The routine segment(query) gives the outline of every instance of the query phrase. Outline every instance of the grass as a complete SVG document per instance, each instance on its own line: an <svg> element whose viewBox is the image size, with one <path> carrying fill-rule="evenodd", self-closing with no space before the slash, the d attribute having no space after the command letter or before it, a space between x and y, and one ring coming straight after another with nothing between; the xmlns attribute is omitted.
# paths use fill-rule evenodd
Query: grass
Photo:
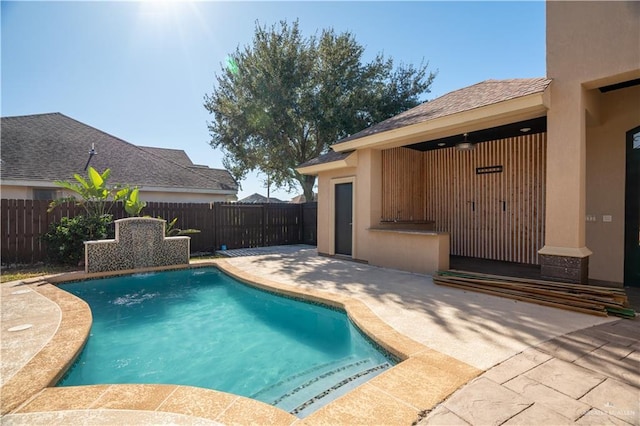
<svg viewBox="0 0 640 426"><path fill-rule="evenodd" d="M83 268L75 266L67 266L53 265L40 264L36 265L27 265L9 268L3 268L1 273L0 280L1 283L32 278L44 275L48 275L82 270Z"/></svg>

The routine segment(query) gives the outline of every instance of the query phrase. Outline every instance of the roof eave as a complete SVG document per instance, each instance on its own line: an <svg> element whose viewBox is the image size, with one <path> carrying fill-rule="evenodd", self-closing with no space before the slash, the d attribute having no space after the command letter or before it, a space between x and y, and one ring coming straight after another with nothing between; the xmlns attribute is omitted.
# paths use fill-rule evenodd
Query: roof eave
<svg viewBox="0 0 640 426"><path fill-rule="evenodd" d="M296 168L299 173L305 175L317 175L322 172L357 166L357 152L354 152L349 155L343 159L334 161Z"/></svg>
<svg viewBox="0 0 640 426"><path fill-rule="evenodd" d="M199 188L177 187L162 187L139 185L134 184L130 186L136 186L143 192L187 193L198 194L225 195L237 195L237 190L229 190L215 189ZM16 179L18 178L4 179L3 177L2 182L2 186L13 186L47 188L54 188L62 190L65 189L55 184L56 181L50 180Z"/></svg>
<svg viewBox="0 0 640 426"><path fill-rule="evenodd" d="M139 187L140 191L147 192L156 192L179 193L190 193L220 195L237 195L237 190L230 190L214 189L200 188L178 187L160 187L140 185Z"/></svg>
<svg viewBox="0 0 640 426"><path fill-rule="evenodd" d="M332 145L332 149L337 152L369 148L386 149L429 140L482 129L540 117L545 115L549 105L548 90L477 108L399 128Z"/></svg>

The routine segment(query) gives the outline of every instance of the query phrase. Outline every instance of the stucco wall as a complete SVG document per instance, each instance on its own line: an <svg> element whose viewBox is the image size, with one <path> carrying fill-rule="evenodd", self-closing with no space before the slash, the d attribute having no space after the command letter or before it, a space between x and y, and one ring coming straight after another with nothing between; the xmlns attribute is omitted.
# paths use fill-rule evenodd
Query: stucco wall
<svg viewBox="0 0 640 426"><path fill-rule="evenodd" d="M334 220L333 205L333 200L331 200L331 183L333 179L356 177L356 168L342 168L344 169L335 170L319 173L318 178L318 200L317 223L318 234L317 237L317 248L319 253L326 254L334 254L334 238L330 230L334 230L332 222ZM354 205L354 216L357 210Z"/></svg>
<svg viewBox="0 0 640 426"><path fill-rule="evenodd" d="M547 117L548 122L545 247L540 252L548 255L584 258L589 255L589 277L608 281L621 282L623 258L623 217L624 187L620 185L624 178L624 132L631 129L636 123L623 129L622 121L635 111L623 110L606 97L622 96L621 92L602 95L597 88L640 78L640 51L638 44L640 33L640 2L564 2L548 1L547 6L547 77L553 80L550 89L550 107ZM601 215L611 213L614 222L603 224ZM599 222L586 222L586 215L599 214Z"/></svg>
<svg viewBox="0 0 640 426"><path fill-rule="evenodd" d="M449 264L449 237L448 233L420 232L405 230L373 230L369 228L378 226L382 216L382 154L380 150L365 149L358 152L357 168L350 167L318 173L318 231L317 245L319 253L333 255L335 251L334 226L334 184L349 182L353 184L353 230L352 259L366 261L373 265L431 274L440 269L447 269Z"/></svg>
<svg viewBox="0 0 640 426"><path fill-rule="evenodd" d="M143 201L166 202L174 202L197 203L222 202L236 201L237 197L234 195L220 195L204 194L185 192L180 193L172 192L157 192L140 190L140 196Z"/></svg>
<svg viewBox="0 0 640 426"><path fill-rule="evenodd" d="M547 34L547 77L554 79L554 84L566 81L587 82L596 80L607 80L613 76L626 73L636 75L640 62L640 50L638 46L640 34L640 1L590 1L586 2L548 1L546 5ZM607 85L605 81L600 85Z"/></svg>
<svg viewBox="0 0 640 426"><path fill-rule="evenodd" d="M31 192L32 192L29 188L17 186L9 185L2 185L0 189L0 194L1 198L6 199L31 199Z"/></svg>
<svg viewBox="0 0 640 426"><path fill-rule="evenodd" d="M368 230L371 226L378 224L382 217L382 155L380 150L367 149L358 151L357 185L356 200L356 204L353 215L357 215L354 225L356 226L356 240L354 258L370 261L372 256L371 252L381 249L372 243L371 236Z"/></svg>
<svg viewBox="0 0 640 426"><path fill-rule="evenodd" d="M586 214L595 218L594 222L586 221L586 244L593 252L590 259L589 278L622 283L623 279L624 257L625 169L626 132L640 124L640 85L632 88L618 90L597 95L601 111L601 125L587 128L587 181ZM603 215L612 215L612 222L603 222Z"/></svg>

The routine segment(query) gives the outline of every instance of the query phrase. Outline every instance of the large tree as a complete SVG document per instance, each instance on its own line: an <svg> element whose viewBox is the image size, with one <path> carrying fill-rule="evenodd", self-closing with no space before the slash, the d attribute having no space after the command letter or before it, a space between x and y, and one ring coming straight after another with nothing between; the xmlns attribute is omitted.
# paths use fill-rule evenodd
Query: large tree
<svg viewBox="0 0 640 426"><path fill-rule="evenodd" d="M394 67L393 60L379 53L371 62L363 63L364 49L349 32L336 34L333 29L323 30L320 35L302 38L297 20L290 26L285 20L269 28L257 24L252 44L235 50L223 65L221 74L216 75L217 84L210 95L205 95L205 107L214 117L208 124L212 138L210 145L225 152L224 164L237 180L243 179L250 170L262 171L276 187L292 189L299 183L307 200L312 199L315 176L305 176L295 172L295 167L328 151L330 145L347 136L419 104L421 94L428 93L435 74L427 71L427 64Z"/></svg>

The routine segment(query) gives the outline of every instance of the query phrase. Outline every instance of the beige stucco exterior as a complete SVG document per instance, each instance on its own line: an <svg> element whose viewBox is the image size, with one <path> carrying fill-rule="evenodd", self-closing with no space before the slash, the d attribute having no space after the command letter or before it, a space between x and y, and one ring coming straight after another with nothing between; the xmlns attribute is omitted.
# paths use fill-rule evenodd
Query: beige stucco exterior
<svg viewBox="0 0 640 426"><path fill-rule="evenodd" d="M441 269L449 269L449 238L447 234L429 231L418 232L381 230L376 229L380 221L382 201L381 193L382 179L381 151L376 149L364 149L352 153L346 162L342 162L332 169L328 169L318 171L318 231L317 244L319 254L335 255L335 184L351 183L353 187L352 259L368 262L373 265L430 274Z"/></svg>
<svg viewBox="0 0 640 426"><path fill-rule="evenodd" d="M543 271L547 262L551 274L575 267L578 281L586 282L587 278L622 286L624 275L625 180L626 133L640 124L640 86L625 87L603 93L599 88L640 79L640 2L547 2L547 77L553 81L544 92L354 139L334 146L336 152L352 152L347 159L300 168L302 173L319 175L318 213L318 249L320 253L334 255L334 184L342 182L353 182L353 258L378 265L426 273L448 267L449 240L447 234L375 231L381 217L382 150L547 115L546 175L544 213L544 245L540 251Z"/></svg>
<svg viewBox="0 0 640 426"><path fill-rule="evenodd" d="M590 258L590 278L600 280L622 282L624 252L623 248L625 203L625 132L640 124L640 86L598 95L599 103L603 112L600 125L587 128L586 159L586 214L591 220L586 222L586 244L593 253ZM612 222L603 222L603 217L607 215L612 216Z"/></svg>
<svg viewBox="0 0 640 426"><path fill-rule="evenodd" d="M624 221L625 133L640 124L640 99L638 86L602 93L598 89L605 86L640 78L640 2L555 2L547 2L547 77L553 80L550 90L551 106L547 114L548 119L546 225L545 246L540 253L555 255L581 257L589 256L589 278L622 284L624 255L623 241ZM612 215L612 222L603 222L603 215ZM595 217L595 222L586 222L586 216Z"/></svg>

